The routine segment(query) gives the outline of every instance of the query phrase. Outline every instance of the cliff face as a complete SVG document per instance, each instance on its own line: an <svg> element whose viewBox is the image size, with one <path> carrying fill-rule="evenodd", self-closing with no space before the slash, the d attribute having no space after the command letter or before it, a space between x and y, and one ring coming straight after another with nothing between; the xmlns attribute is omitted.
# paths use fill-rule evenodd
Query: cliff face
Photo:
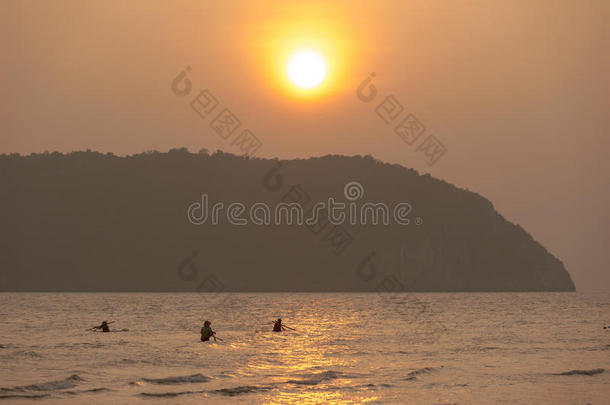
<svg viewBox="0 0 610 405"><path fill-rule="evenodd" d="M505 220L484 197L403 167L381 163L370 157L347 157L337 156L287 161L248 159L222 153L211 155L175 150L165 154L153 152L123 158L91 152L0 157L0 185L3 197L0 201L0 291L472 291L574 291L574 285L563 264L520 227ZM249 214L254 204L265 204L273 210L280 202L297 202L306 215L316 202L330 199L347 204L346 213L352 202L359 217L363 203L384 203L389 207L390 219L388 225L366 223L345 221L342 225L330 224L323 214L313 226L280 224L256 225ZM225 213L232 202L245 204L247 225L230 224ZM408 202L404 223L397 223L391 209ZM212 224L212 205L223 202L218 224ZM202 195L206 195L209 213L204 223ZM191 220L186 216L191 206Z"/></svg>

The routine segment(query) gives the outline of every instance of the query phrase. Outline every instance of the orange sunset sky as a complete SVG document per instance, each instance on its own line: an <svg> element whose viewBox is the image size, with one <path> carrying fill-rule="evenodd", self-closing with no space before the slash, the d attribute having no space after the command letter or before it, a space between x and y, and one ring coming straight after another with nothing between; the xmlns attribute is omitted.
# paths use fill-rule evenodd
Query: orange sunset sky
<svg viewBox="0 0 610 405"><path fill-rule="evenodd" d="M0 100L0 153L91 150L125 155L154 149L164 151L176 147L237 152L188 106L198 91L207 89L263 142L258 157L302 158L329 154L372 155L381 160L402 164L484 195L508 219L522 226L565 263L579 290L609 289L610 195L609 131L610 91L610 1L307 1L65 1L3 0L0 5ZM394 95L408 113L414 114L445 146L448 152L432 167L415 148L404 143L375 112L375 107L388 95ZM328 70L323 85L310 92L299 91L286 77L285 66L290 53L304 47L314 49L324 57ZM184 98L171 91L172 80L189 65L193 92ZM378 97L366 104L356 96L356 88L372 71Z"/></svg>

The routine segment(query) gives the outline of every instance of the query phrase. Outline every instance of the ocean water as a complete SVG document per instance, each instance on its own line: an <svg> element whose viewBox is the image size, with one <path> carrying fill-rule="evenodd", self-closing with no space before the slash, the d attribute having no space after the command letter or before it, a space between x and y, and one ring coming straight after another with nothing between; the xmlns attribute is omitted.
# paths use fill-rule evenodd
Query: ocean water
<svg viewBox="0 0 610 405"><path fill-rule="evenodd" d="M605 293L349 294L208 294L4 293L0 295L0 403L77 404L167 403L176 404L214 403L279 404L610 404L610 328L610 295ZM199 330L204 319L209 319L222 342L199 342ZM107 319L115 329L129 328L129 332L99 333L84 330ZM271 333L272 320L278 317L297 331Z"/></svg>

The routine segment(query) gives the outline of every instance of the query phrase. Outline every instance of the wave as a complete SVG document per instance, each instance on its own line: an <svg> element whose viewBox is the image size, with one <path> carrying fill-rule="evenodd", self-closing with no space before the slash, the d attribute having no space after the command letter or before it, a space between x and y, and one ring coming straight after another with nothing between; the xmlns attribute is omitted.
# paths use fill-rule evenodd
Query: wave
<svg viewBox="0 0 610 405"><path fill-rule="evenodd" d="M210 392L222 395L229 396L234 396L238 395L251 393L271 390L273 388L266 386L237 386L239 387L218 389Z"/></svg>
<svg viewBox="0 0 610 405"><path fill-rule="evenodd" d="M201 383L210 381L210 378L198 373L199 374L195 374L188 376L180 376L161 378L157 379L147 378L142 378L142 382L143 381L154 384L167 384L171 385L171 384L194 383Z"/></svg>
<svg viewBox="0 0 610 405"><path fill-rule="evenodd" d="M109 391L112 391L110 389L103 387L99 387L101 388L96 388L84 390L74 391L75 390L62 391L61 394L64 395L70 395L74 396L85 393L111 392Z"/></svg>
<svg viewBox="0 0 610 405"><path fill-rule="evenodd" d="M39 359L43 357L41 354L35 351L31 350L22 350L18 351L15 351L9 354L7 354L9 358L16 357L22 357Z"/></svg>
<svg viewBox="0 0 610 405"><path fill-rule="evenodd" d="M0 392L16 392L39 391L53 391L74 388L77 384L84 380L79 376L75 374L63 380L54 381L42 383L33 384L25 386L18 386L11 388L0 388Z"/></svg>
<svg viewBox="0 0 610 405"><path fill-rule="evenodd" d="M316 385L321 383L325 381L328 381L340 378L347 378L348 376L341 373L330 370L329 370L318 373L305 374L301 375L302 379L296 380L289 380L286 382L300 385Z"/></svg>
<svg viewBox="0 0 610 405"><path fill-rule="evenodd" d="M175 392L153 393L142 392L139 395L147 397L157 397L161 398L163 397L167 398L181 396L181 395L194 394L204 393L207 391L184 391L180 392Z"/></svg>
<svg viewBox="0 0 610 405"><path fill-rule="evenodd" d="M95 388L82 391L80 392L101 392L110 391L110 389L102 387L98 388Z"/></svg>
<svg viewBox="0 0 610 405"><path fill-rule="evenodd" d="M272 390L275 386L285 384L310 385L317 385L323 382L343 378L355 378L362 377L362 375L348 374L330 370L314 373L309 373L297 375L300 379L294 379L281 383L276 383L257 386L249 385L210 390L198 391L156 392L144 392L140 393L141 396L150 397L166 397L170 398L185 395L206 393L227 396L235 396ZM160 379L142 379L143 381L161 384L174 384L186 382L206 382L211 379L200 374L196 374L192 376L180 377L171 377ZM374 387L373 383L367 386L367 388ZM382 384L384 387L389 385Z"/></svg>
<svg viewBox="0 0 610 405"><path fill-rule="evenodd" d="M405 380L413 380L417 379L417 376L419 376L423 374L428 374L432 372L436 371L444 367L445 366L442 366L438 367L426 367L418 369L411 371L406 375Z"/></svg>
<svg viewBox="0 0 610 405"><path fill-rule="evenodd" d="M143 392L138 395L146 397L171 398L185 395L196 394L208 393L221 395L226 396L234 396L256 392L267 391L273 389L269 386L237 386L239 387L225 388L208 391L204 390L200 391L189 391L167 392L152 393L148 392Z"/></svg>
<svg viewBox="0 0 610 405"><path fill-rule="evenodd" d="M42 398L47 397L50 395L48 394L0 394L0 400L5 399L14 399L18 398L27 399L38 399Z"/></svg>
<svg viewBox="0 0 610 405"><path fill-rule="evenodd" d="M71 348L69 349L76 348L103 348L108 346L109 345L104 343L98 342L78 342L74 343L60 343L52 347L55 348Z"/></svg>
<svg viewBox="0 0 610 405"><path fill-rule="evenodd" d="M593 376L605 372L605 369L601 368L595 368L597 369L585 370L572 370L565 372L552 374L555 375L561 376L582 375Z"/></svg>

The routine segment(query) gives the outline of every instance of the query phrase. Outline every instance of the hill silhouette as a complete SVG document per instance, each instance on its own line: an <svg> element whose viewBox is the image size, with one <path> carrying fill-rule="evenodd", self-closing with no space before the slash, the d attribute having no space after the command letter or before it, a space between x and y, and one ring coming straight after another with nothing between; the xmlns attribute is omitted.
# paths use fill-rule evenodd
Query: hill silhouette
<svg viewBox="0 0 610 405"><path fill-rule="evenodd" d="M488 200L479 195L402 166L383 163L369 156L328 156L303 160L275 160L241 157L221 152L190 153L185 149L174 149L167 153L151 152L124 157L94 152L53 153L0 156L0 173L2 230L0 234L0 291L457 291L573 291L575 287L563 264L520 227L504 219ZM407 201L412 208L408 215L409 224L346 224L339 226L321 221L314 225L232 225L222 215L218 224L193 224L186 211L206 194L210 204L240 202L249 207L260 202L272 207L283 201L298 201L306 210L311 204L331 198L348 203L343 187L352 181L361 184L364 195L358 202L383 202L391 206Z"/></svg>

